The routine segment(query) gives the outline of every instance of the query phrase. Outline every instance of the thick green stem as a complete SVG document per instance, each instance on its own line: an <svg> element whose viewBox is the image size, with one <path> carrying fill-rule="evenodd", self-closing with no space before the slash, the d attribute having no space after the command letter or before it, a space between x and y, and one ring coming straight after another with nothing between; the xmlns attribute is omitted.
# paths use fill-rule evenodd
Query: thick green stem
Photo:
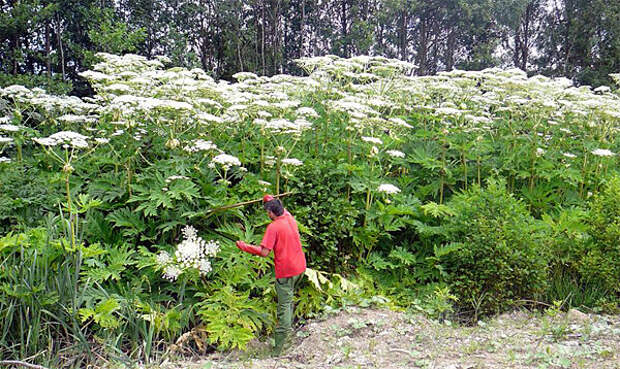
<svg viewBox="0 0 620 369"><path fill-rule="evenodd" d="M478 155L477 162L477 180L478 186L481 186L481 160L479 156Z"/></svg>
<svg viewBox="0 0 620 369"><path fill-rule="evenodd" d="M279 194L280 188L280 178L281 172L280 174L281 166L281 160L279 156L276 159L276 195Z"/></svg>
<svg viewBox="0 0 620 369"><path fill-rule="evenodd" d="M127 190L130 197L132 194L131 183L132 179L131 162L129 162L126 164L127 176Z"/></svg>
<svg viewBox="0 0 620 369"><path fill-rule="evenodd" d="M364 218L363 227L366 227L367 223L368 211L370 210L371 200L371 191L369 187L367 190L366 199L366 203L365 207L366 213L365 211Z"/></svg>
<svg viewBox="0 0 620 369"><path fill-rule="evenodd" d="M262 177L264 169L264 141L263 143L261 139L260 148L260 171L261 177Z"/></svg>
<svg viewBox="0 0 620 369"><path fill-rule="evenodd" d="M73 218L72 208L70 188L70 184L69 180L70 174L66 172L65 178L65 182L67 201L67 205L69 217L69 226L71 245L71 249L74 250L75 248L74 217Z"/></svg>
<svg viewBox="0 0 620 369"><path fill-rule="evenodd" d="M443 202L444 187L445 183L445 178L444 178L446 170L445 171L446 165L446 147L445 136L442 142L442 166L441 170L440 187L440 196L439 203L442 204Z"/></svg>
<svg viewBox="0 0 620 369"><path fill-rule="evenodd" d="M584 196L585 184L586 180L587 160L587 152L584 152L584 159L582 168L582 172L581 174L582 180L580 184L580 188L579 193L581 198L585 197Z"/></svg>
<svg viewBox="0 0 620 369"><path fill-rule="evenodd" d="M348 157L348 161L349 167L347 173L349 179L351 176L351 169L350 169L352 162L352 154L351 139L351 135L350 131L349 131L347 143ZM350 201L351 187L349 182L347 185L347 202L349 202Z"/></svg>
<svg viewBox="0 0 620 369"><path fill-rule="evenodd" d="M468 186L468 169L465 157L465 153L463 151L462 156L462 161L464 173L464 178L465 190L467 190Z"/></svg>

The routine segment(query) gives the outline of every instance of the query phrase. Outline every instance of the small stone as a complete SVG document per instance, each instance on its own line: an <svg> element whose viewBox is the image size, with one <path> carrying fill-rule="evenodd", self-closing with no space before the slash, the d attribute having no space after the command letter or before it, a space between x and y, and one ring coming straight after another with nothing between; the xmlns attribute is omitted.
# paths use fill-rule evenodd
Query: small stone
<svg viewBox="0 0 620 369"><path fill-rule="evenodd" d="M581 322L585 322L589 320L589 316L586 314L576 309L570 309L567 313L567 319L571 321Z"/></svg>

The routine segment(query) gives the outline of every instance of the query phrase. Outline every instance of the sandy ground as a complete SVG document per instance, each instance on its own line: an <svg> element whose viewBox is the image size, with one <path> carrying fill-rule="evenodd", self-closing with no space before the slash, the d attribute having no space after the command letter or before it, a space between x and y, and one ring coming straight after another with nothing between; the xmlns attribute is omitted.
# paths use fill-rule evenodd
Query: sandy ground
<svg viewBox="0 0 620 369"><path fill-rule="evenodd" d="M296 329L294 345L280 358L267 357L268 343L256 341L249 346L247 351L236 351L224 353L214 353L194 360L162 363L159 367L163 369L268 368L431 368L436 369L529 368L583 368L620 369L620 316L585 315L578 312L562 313L555 316L519 311L482 321L472 327L452 325L448 322L440 323L420 315L413 315L387 310L352 308L310 322Z"/></svg>

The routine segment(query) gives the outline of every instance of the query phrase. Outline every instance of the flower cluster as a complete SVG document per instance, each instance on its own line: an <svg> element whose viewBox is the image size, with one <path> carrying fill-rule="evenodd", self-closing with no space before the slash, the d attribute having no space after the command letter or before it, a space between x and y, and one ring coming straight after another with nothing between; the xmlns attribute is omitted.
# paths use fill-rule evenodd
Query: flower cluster
<svg viewBox="0 0 620 369"><path fill-rule="evenodd" d="M209 163L209 167L214 168L216 164L220 165L225 170L227 170L234 166L241 166L241 164L240 160L236 157L231 155L225 154L219 154L212 159L210 165Z"/></svg>
<svg viewBox="0 0 620 369"><path fill-rule="evenodd" d="M401 190L397 187L391 184L381 184L377 189L378 192L381 192L389 195L390 194L396 194L400 192Z"/></svg>
<svg viewBox="0 0 620 369"><path fill-rule="evenodd" d="M184 150L188 152L195 152L212 150L216 150L217 146L210 141L205 140L201 139L196 139L190 144L184 147Z"/></svg>
<svg viewBox="0 0 620 369"><path fill-rule="evenodd" d="M397 158L404 158L406 154L398 150L387 150L386 152L389 156Z"/></svg>
<svg viewBox="0 0 620 369"><path fill-rule="evenodd" d="M261 126L266 130L275 133L280 133L299 134L305 130L310 129L313 124L302 118L300 118L292 121L285 119L274 119L269 121L262 119L257 119L253 122Z"/></svg>
<svg viewBox="0 0 620 369"><path fill-rule="evenodd" d="M0 130L10 132L14 132L19 131L20 127L15 125L9 124L0 124Z"/></svg>
<svg viewBox="0 0 620 369"><path fill-rule="evenodd" d="M71 147L76 148L88 148L87 136L71 131L63 131L53 134L46 138L35 138L32 140L44 146L56 146L62 143L63 148L67 148Z"/></svg>
<svg viewBox="0 0 620 369"><path fill-rule="evenodd" d="M178 244L173 256L163 251L156 257L157 264L163 269L163 278L172 281L176 280L183 272L194 269L197 270L200 276L204 276L212 270L211 259L216 256L220 249L218 241L206 241L199 237L195 228L191 226L186 226L182 231L184 240Z"/></svg>
<svg viewBox="0 0 620 369"><path fill-rule="evenodd" d="M616 154L607 149L597 149L592 151L592 154L597 156L604 157L610 157L615 155Z"/></svg>
<svg viewBox="0 0 620 369"><path fill-rule="evenodd" d="M378 138L373 137L369 137L363 136L361 138L362 141L366 142L380 145L383 144L382 140Z"/></svg>
<svg viewBox="0 0 620 369"><path fill-rule="evenodd" d="M304 163L300 160L295 158L286 158L281 160L281 163L284 165L298 166L302 166L303 164Z"/></svg>

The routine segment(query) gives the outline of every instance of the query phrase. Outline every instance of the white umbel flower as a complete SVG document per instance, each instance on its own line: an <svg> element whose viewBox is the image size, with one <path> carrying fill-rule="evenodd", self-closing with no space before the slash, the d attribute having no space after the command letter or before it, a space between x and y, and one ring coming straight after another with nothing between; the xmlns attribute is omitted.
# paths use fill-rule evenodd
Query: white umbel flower
<svg viewBox="0 0 620 369"><path fill-rule="evenodd" d="M295 158L285 158L287 159L282 159L281 162L283 165L302 166L303 164L304 163L300 160Z"/></svg>
<svg viewBox="0 0 620 369"><path fill-rule="evenodd" d="M386 153L391 156L397 158L404 158L405 156L406 155L402 152L398 150L387 150Z"/></svg>
<svg viewBox="0 0 620 369"><path fill-rule="evenodd" d="M319 115L313 108L309 107L301 107L297 109L297 115L303 116L309 118L319 118Z"/></svg>
<svg viewBox="0 0 620 369"><path fill-rule="evenodd" d="M391 184L380 184L382 185L378 186L377 191L380 192L388 194L396 194L400 192L401 190L397 187Z"/></svg>
<svg viewBox="0 0 620 369"><path fill-rule="evenodd" d="M597 149L592 151L592 154L597 156L604 157L609 157L617 155L611 151L607 149Z"/></svg>
<svg viewBox="0 0 620 369"><path fill-rule="evenodd" d="M173 176L169 176L165 181L167 183L169 183L175 180L180 180L182 179L187 180L191 179L189 177L180 175L171 175Z"/></svg>
<svg viewBox="0 0 620 369"><path fill-rule="evenodd" d="M212 271L212 266L210 258L215 257L220 249L218 241L206 241L197 235L197 230L191 226L186 226L182 231L184 239L177 247L172 257L166 252L159 253L156 258L157 262L163 269L163 278L172 281L176 280L185 270L196 269L201 277Z"/></svg>
<svg viewBox="0 0 620 369"><path fill-rule="evenodd" d="M14 132L19 131L20 127L16 125L8 124L0 124L0 131Z"/></svg>
<svg viewBox="0 0 620 369"><path fill-rule="evenodd" d="M362 141L366 142L380 145L383 144L382 140L378 138L372 137L362 136L361 139Z"/></svg>
<svg viewBox="0 0 620 369"><path fill-rule="evenodd" d="M236 157L231 155L225 154L220 154L216 156L211 160L211 164L218 164L220 165L226 170L233 166L241 166L241 164L240 160Z"/></svg>
<svg viewBox="0 0 620 369"><path fill-rule="evenodd" d="M175 281L182 272L182 271L178 266L174 265L169 265L164 268L163 278L168 280L172 282L173 281Z"/></svg>
<svg viewBox="0 0 620 369"><path fill-rule="evenodd" d="M61 144L65 147L71 146L75 148L88 148L88 143L87 141L88 137L73 131L63 131L53 134L46 138L36 138L32 140L44 146L55 146Z"/></svg>
<svg viewBox="0 0 620 369"><path fill-rule="evenodd" d="M205 140L201 139L194 140L191 144L184 147L184 150L188 152L195 152L213 150L217 149L217 146L210 141Z"/></svg>

